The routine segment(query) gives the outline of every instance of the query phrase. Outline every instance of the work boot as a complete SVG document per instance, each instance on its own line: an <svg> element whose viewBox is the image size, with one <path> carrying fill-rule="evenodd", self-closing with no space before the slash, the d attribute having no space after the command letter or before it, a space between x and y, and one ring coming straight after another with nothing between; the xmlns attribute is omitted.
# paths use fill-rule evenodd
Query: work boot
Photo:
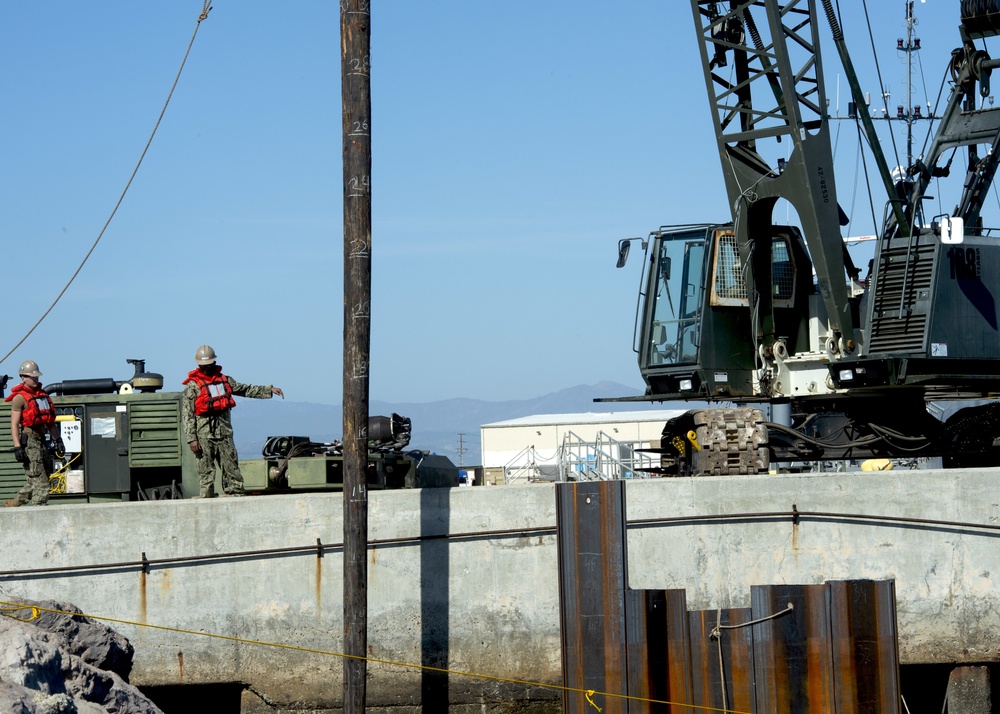
<svg viewBox="0 0 1000 714"><path fill-rule="evenodd" d="M4 502L3 507L18 507L21 505L17 498L12 498Z"/></svg>

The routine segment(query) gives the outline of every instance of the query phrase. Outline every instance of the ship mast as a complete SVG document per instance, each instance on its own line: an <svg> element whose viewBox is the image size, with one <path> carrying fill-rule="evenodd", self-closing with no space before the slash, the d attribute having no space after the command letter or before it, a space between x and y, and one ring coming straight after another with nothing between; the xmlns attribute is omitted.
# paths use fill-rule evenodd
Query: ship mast
<svg viewBox="0 0 1000 714"><path fill-rule="evenodd" d="M922 117L920 106L912 103L912 87L913 53L920 51L920 39L914 36L917 21L913 13L914 0L905 0L906 10L906 38L897 40L897 50L906 53L907 87L906 95L907 99L905 111L901 112L897 108L897 117L906 122L906 168L913 167L913 123ZM928 119L932 118L930 114L930 106L928 102Z"/></svg>
<svg viewBox="0 0 1000 714"><path fill-rule="evenodd" d="M931 120L941 118L932 114L930 101L926 103L926 114L922 110L920 104L913 104L913 67L915 53L921 50L921 42L915 31L918 21L914 13L914 0L904 0L906 33L904 38L897 39L896 51L905 55L906 63L906 103L897 105L895 115L890 114L888 106L891 95L887 88L882 87L883 107L882 116L873 116L874 119L883 119L887 121L899 121L905 124L906 138L905 161L898 169L908 173L914 165L913 144L914 124L921 120Z"/></svg>

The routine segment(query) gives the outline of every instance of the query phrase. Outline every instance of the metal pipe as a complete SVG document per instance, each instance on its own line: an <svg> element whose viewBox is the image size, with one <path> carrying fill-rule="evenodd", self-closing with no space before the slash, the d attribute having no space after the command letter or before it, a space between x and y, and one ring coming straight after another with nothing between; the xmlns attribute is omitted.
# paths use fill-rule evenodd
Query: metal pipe
<svg viewBox="0 0 1000 714"><path fill-rule="evenodd" d="M790 401L777 401L771 403L771 421L786 427L791 428L792 424L792 409Z"/></svg>
<svg viewBox="0 0 1000 714"><path fill-rule="evenodd" d="M919 525L942 529L958 529L969 531L969 535L977 535L976 531L987 531L988 537L997 537L996 533L1000 533L1000 525L948 520L822 511L801 511L793 504L791 511L768 511L684 516L627 520L625 528L642 528L712 522L759 520L789 521L800 525L803 519L875 522L887 525ZM286 555L315 554L319 548L322 552L343 550L343 543L313 543L308 545L269 549L221 553L70 566L0 571L0 578L7 578L64 573L84 573L88 571L111 570L203 562ZM397 538L368 540L368 548L414 545L435 540L466 541L556 535L556 526L541 526L533 528L447 533Z"/></svg>
<svg viewBox="0 0 1000 714"><path fill-rule="evenodd" d="M73 395L116 393L125 382L116 381L110 378L67 380L62 382L46 385L44 390L50 394Z"/></svg>

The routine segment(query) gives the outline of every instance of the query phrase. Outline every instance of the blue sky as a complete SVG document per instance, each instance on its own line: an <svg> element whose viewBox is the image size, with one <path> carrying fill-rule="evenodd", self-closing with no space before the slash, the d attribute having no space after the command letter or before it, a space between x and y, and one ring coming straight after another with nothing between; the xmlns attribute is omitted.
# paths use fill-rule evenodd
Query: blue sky
<svg viewBox="0 0 1000 714"><path fill-rule="evenodd" d="M495 400L526 398L601 379L641 385L631 346L639 261L615 270L616 241L671 223L729 220L689 5L678 0L504 2L375 0L372 20L373 154L373 299L371 397L399 403L462 397ZM125 358L140 358L178 387L200 343L213 344L226 371L242 381L277 384L291 400L334 403L341 399L342 253L339 16L331 0L218 0L201 29L162 125L124 202L83 271L43 324L0 367L0 373L14 374L21 359L39 361L46 380L131 376ZM155 123L195 26L202 0L4 3L0 20L0 85L5 109L0 123L0 239L6 247L9 286L0 356L10 350L48 307L89 249L115 204ZM914 77L914 96L935 95L950 51L957 43L958 2L930 0L916 5L924 77ZM894 48L903 33L903 0L868 0L892 108L905 94L905 68ZM860 0L840 0L848 42L874 96L877 92ZM837 153L840 186L854 182L854 130L845 123ZM836 101L835 52L826 48L828 95ZM852 234L872 233L871 226L855 225Z"/></svg>

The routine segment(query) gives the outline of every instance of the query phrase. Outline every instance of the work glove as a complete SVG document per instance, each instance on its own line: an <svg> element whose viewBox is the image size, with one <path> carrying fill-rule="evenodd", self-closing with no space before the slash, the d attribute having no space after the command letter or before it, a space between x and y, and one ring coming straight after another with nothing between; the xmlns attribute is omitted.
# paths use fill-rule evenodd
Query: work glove
<svg viewBox="0 0 1000 714"><path fill-rule="evenodd" d="M22 447L15 447L13 451L15 460L23 464L26 460L26 456Z"/></svg>
<svg viewBox="0 0 1000 714"><path fill-rule="evenodd" d="M66 453L65 446L63 441L61 437L58 437L55 442L55 453L63 457Z"/></svg>

